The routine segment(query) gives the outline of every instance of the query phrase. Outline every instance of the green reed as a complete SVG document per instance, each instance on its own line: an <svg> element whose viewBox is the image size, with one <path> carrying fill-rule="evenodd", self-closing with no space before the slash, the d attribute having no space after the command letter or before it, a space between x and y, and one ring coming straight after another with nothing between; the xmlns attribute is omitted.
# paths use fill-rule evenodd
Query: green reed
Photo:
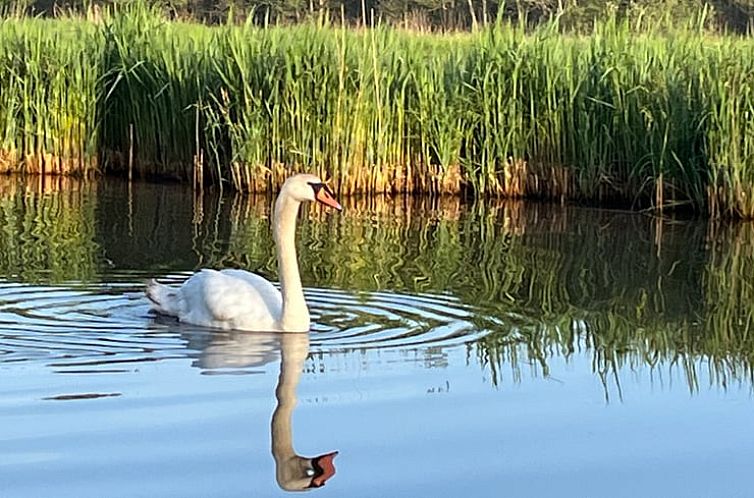
<svg viewBox="0 0 754 498"><path fill-rule="evenodd" d="M438 192L471 188L479 193L538 196L640 204L708 206L712 214L752 215L747 203L745 142L731 140L720 144L709 108L718 104L708 87L722 70L715 58L728 46L745 47L747 42L725 43L688 31L669 38L650 34L635 40L626 27L606 22L588 38L563 37L551 27L529 36L511 26L499 26L481 34L441 37L404 33L380 27L357 32L325 26L260 29L249 26L205 30L205 44L215 49L211 67L194 60L186 67L196 69L196 90L204 93L190 97L205 130L196 145L207 149L218 176L229 180L240 189L263 190L280 182L290 167L332 176L343 192L377 192L395 190ZM154 51L159 60L151 62L149 53L138 53L131 62L167 66L162 60L187 56L177 42ZM182 144L191 143L191 103L181 100L166 107L185 110ZM736 75L743 64L743 55L728 57L725 67ZM713 150L734 161L718 168L708 160ZM152 94L169 99L174 93L162 90L165 78L156 78ZM745 91L734 94L739 100L748 98ZM170 85L183 79L168 77Z"/></svg>
<svg viewBox="0 0 754 498"><path fill-rule="evenodd" d="M0 172L21 171L29 173L88 174L96 169L99 125L97 99L101 66L101 32L92 23L71 20L57 21L34 19L0 19Z"/></svg>
<svg viewBox="0 0 754 498"><path fill-rule="evenodd" d="M684 207L722 217L754 217L753 40L713 36L692 26L660 30L609 20L597 23L591 35L565 34L555 21L530 33L514 25L498 24L474 33L432 35L387 28L348 29L323 22L286 27L242 25L211 27L164 20L157 11L138 3L125 6L95 22L71 19L47 21L12 18L0 23L0 166L12 171L20 164L29 171L79 171L69 164L84 164L89 169L104 161L103 170L200 179L246 191L272 190L293 170L306 170L331 178L342 194L393 192L455 193L466 191L480 196L533 197L658 208Z"/></svg>

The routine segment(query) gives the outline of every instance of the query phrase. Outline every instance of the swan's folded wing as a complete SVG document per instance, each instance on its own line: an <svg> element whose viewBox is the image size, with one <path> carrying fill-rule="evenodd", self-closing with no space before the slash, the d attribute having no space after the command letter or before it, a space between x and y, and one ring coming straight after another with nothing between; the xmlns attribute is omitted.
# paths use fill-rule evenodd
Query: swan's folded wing
<svg viewBox="0 0 754 498"><path fill-rule="evenodd" d="M259 275L244 270L232 269L225 269L219 273L247 283L258 295L259 302L259 306L268 309L274 316L279 318L282 311L282 297L280 291L270 282Z"/></svg>
<svg viewBox="0 0 754 498"><path fill-rule="evenodd" d="M183 292L186 303L186 321L207 326L227 329L246 328L251 323L254 327L271 328L275 325L275 317L279 315L281 304L279 293L272 285L261 277L238 270L231 272L226 271L202 270L184 284Z"/></svg>

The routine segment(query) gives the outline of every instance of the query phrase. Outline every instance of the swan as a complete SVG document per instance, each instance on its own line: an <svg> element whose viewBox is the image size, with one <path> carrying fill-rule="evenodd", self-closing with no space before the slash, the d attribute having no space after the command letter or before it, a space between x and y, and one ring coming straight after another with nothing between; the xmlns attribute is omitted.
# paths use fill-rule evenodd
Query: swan
<svg viewBox="0 0 754 498"><path fill-rule="evenodd" d="M312 457L307 457L297 454L293 446L292 416L296 403L296 391L309 351L309 336L305 334L280 334L281 349L280 372L275 392L277 403L271 422L271 447L276 469L276 479L280 488L287 491L305 491L324 486L327 480L335 474L334 458L339 454L338 450Z"/></svg>
<svg viewBox="0 0 754 498"><path fill-rule="evenodd" d="M285 181L275 202L273 216L273 233L276 246L280 281L280 291L270 282L258 275L240 269L227 269L221 270L203 269L193 275L180 286L170 286L158 283L154 278L147 283L146 294L154 310L158 313L175 317L181 322L202 326L228 330L283 332L309 332L310 319L301 284L295 245L296 218L302 202L316 201L340 211L342 208L327 185L315 175L298 174L290 177Z"/></svg>

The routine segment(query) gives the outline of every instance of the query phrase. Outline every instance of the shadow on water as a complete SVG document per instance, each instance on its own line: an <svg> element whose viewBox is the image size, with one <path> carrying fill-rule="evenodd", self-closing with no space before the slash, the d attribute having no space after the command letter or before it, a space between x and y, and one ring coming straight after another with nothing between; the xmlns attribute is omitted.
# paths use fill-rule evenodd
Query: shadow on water
<svg viewBox="0 0 754 498"><path fill-rule="evenodd" d="M457 199L346 199L344 213L337 217L312 208L305 209L298 240L303 279L317 324L311 341L316 355L379 348L400 348L418 351L430 366L442 365L445 347L464 345L469 362L478 362L496 385L521 379L523 370L548 377L550 360L588 352L595 375L620 392L619 369L648 369L660 382L665 373L681 372L693 392L699 388L700 371L707 370L712 383L724 389L734 382L751 387L754 382L754 275L754 224L715 225L693 220L657 219L635 214L549 205L495 202L466 205ZM178 281L199 266L246 268L276 280L274 249L269 227L271 199L206 195L200 198L181 186L105 182L79 185L63 179L41 189L4 178L0 188L0 221L4 229L0 247L0 272L8 281L32 284L122 285L135 293L146 276L163 275ZM206 347L202 361L212 362L212 346Z"/></svg>

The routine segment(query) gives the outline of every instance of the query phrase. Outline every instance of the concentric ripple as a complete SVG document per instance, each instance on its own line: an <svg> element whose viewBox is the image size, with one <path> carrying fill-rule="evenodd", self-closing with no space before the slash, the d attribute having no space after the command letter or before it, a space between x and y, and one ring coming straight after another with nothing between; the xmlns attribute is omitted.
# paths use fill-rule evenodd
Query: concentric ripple
<svg viewBox="0 0 754 498"><path fill-rule="evenodd" d="M90 373L131 371L140 363L180 358L193 358L200 368L244 368L266 364L277 357L278 349L274 335L265 334L220 332L188 326L153 315L142 292L144 277L126 273L107 276L107 282L88 284L31 285L8 282L0 282L0 364L41 361L59 373ZM420 294L416 295L385 292L349 292L331 289L311 288L306 290L313 321L311 352L332 353L371 349L420 349L457 346L477 339L484 333L472 324L473 310L450 295ZM160 279L169 283L181 283L189 274L175 273Z"/></svg>
<svg viewBox="0 0 754 498"><path fill-rule="evenodd" d="M443 346L453 346L475 340L481 333L471 321L473 310L450 295L417 295L381 292L354 294L326 289L310 289L306 295L312 308L314 322L312 344L327 349L359 348L397 348Z"/></svg>

